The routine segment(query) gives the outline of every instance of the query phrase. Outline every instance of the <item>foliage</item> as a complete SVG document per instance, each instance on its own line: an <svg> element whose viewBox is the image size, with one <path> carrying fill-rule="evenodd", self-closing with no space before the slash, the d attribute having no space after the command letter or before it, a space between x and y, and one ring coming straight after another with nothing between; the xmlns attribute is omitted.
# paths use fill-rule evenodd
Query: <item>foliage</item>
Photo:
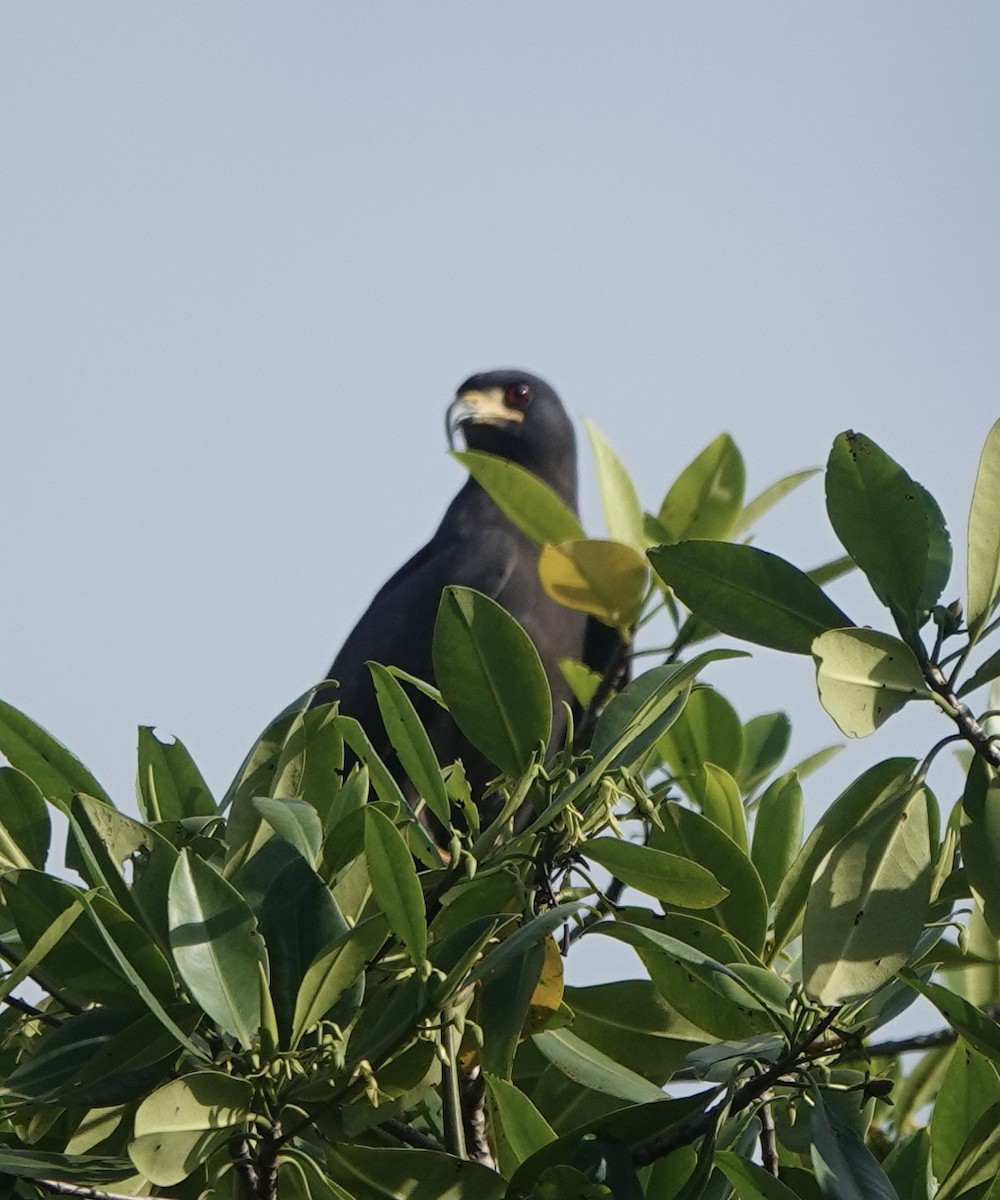
<svg viewBox="0 0 1000 1200"><path fill-rule="evenodd" d="M826 470L827 512L848 557L807 572L741 539L765 512L810 474L792 475L745 504L743 459L729 437L718 438L683 471L654 513L643 512L628 473L600 431L590 430L611 541L585 538L574 516L534 477L469 452L461 460L542 549L541 577L556 598L633 634L666 621L667 644L633 658L632 680L618 695L576 663L565 667L582 705L575 732L546 760L551 714L547 681L525 632L487 597L456 587L444 593L434 643L436 689L378 665L371 668L395 760L383 763L356 722L302 698L267 727L218 803L183 746L139 731L138 820L118 807L72 754L26 716L0 704L0 910L3 1100L0 1170L7 1195L102 1190L141 1195L443 1200L647 1198L982 1197L999 1195L1000 1147L1000 751L966 698L1000 674L1000 651L969 662L995 631L1000 581L1000 421L984 448L969 517L967 604L941 604L951 570L950 538L937 502L868 437L838 436ZM917 700L937 704L948 735L924 757L877 760L849 784L802 841L808 777L825 755L788 767L789 717L777 712L743 720L705 677L735 649L696 647L721 634L812 658L820 702L847 737L862 737ZM456 764L439 764L409 696L416 685L433 694L499 770L486 828ZM584 987L563 986L564 955L610 938L636 951L635 977ZM822 587L855 564L888 614L889 629L857 627ZM955 739L967 746L966 787L943 818L928 779L940 746ZM879 1042L879 1031L920 995L942 1015L942 1031L910 1043ZM66 828L65 860L53 850L53 826ZM902 1051L921 1052L904 1073Z"/></svg>

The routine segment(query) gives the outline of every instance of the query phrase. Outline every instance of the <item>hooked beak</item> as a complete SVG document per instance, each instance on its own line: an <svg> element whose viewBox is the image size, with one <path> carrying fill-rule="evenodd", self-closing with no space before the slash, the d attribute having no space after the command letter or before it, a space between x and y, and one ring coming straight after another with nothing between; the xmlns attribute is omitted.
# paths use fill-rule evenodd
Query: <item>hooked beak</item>
<svg viewBox="0 0 1000 1200"><path fill-rule="evenodd" d="M503 388L495 387L484 390L470 390L458 395L448 408L446 414L446 426L449 448L454 450L457 431L466 424L485 424L502 427L519 423L524 420L524 414L507 406L504 402Z"/></svg>

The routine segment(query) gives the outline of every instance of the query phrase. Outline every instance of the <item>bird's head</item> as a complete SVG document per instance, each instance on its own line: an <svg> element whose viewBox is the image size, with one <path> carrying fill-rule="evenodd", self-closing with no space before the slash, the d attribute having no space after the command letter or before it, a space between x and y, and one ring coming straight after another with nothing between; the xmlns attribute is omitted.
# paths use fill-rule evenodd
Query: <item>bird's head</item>
<svg viewBox="0 0 1000 1200"><path fill-rule="evenodd" d="M449 444L453 449L457 432L461 430L468 448L494 454L518 463L542 478L567 498L575 498L576 453L573 427L556 392L540 378L519 370L497 370L472 376L463 383L447 411L446 422Z"/></svg>

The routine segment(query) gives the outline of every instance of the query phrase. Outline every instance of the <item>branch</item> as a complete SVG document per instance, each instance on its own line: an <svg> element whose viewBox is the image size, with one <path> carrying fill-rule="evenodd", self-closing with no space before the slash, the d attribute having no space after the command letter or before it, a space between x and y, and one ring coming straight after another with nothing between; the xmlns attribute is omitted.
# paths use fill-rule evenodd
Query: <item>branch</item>
<svg viewBox="0 0 1000 1200"><path fill-rule="evenodd" d="M765 1071L751 1079L736 1091L727 1107L729 1115L734 1115L759 1099L772 1087L799 1065L799 1060L832 1024L840 1010L839 1006L828 1011L803 1037L790 1051ZM720 1107L727 1105L724 1099L720 1104L705 1109L661 1136L639 1146L631 1155L635 1166L645 1166L702 1137L714 1126Z"/></svg>
<svg viewBox="0 0 1000 1200"><path fill-rule="evenodd" d="M414 1148L444 1152L445 1148L441 1142L417 1130L404 1122L394 1118L390 1118L382 1122L379 1127L396 1140Z"/></svg>
<svg viewBox="0 0 1000 1200"><path fill-rule="evenodd" d="M937 665L931 662L925 662L922 668L924 677L932 691L944 702L962 737L971 744L976 753L994 768L1000 769L1000 747L990 737L968 707L956 695L949 681Z"/></svg>
<svg viewBox="0 0 1000 1200"><path fill-rule="evenodd" d="M138 1200L138 1197L93 1188L61 1181L45 1179L31 1179L32 1183L41 1189L50 1193L75 1197L81 1200Z"/></svg>

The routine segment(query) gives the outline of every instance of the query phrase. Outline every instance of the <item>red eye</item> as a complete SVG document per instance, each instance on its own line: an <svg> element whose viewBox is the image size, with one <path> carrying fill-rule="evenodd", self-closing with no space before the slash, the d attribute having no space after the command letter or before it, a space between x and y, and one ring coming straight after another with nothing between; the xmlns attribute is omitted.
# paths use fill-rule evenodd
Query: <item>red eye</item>
<svg viewBox="0 0 1000 1200"><path fill-rule="evenodd" d="M507 386L503 402L510 408L522 409L528 406L533 398L532 390L529 384L525 382L521 382Z"/></svg>

